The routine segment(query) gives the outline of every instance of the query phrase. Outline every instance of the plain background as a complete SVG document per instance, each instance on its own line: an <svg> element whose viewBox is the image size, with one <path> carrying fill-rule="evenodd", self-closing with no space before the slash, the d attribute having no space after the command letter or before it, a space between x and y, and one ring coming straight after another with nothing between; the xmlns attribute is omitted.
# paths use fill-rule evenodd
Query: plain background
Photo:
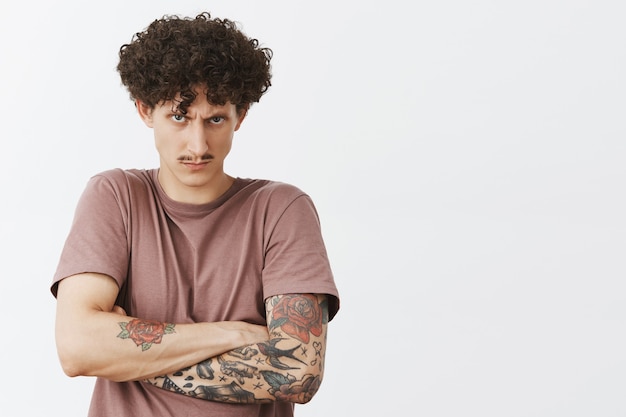
<svg viewBox="0 0 626 417"><path fill-rule="evenodd" d="M626 153L626 3L620 0L434 1L136 1L3 1L0 6L0 33L2 141L0 171L0 255L2 340L0 407L2 416L85 416L93 379L65 377L58 364L54 342L54 300L48 289L77 201L89 176L111 167L150 168L158 165L151 132L140 122L115 72L118 48L157 17L167 14L194 15L204 10L240 22L244 31L275 51L273 86L248 117L238 134L227 168L232 175L288 181L307 191L316 202L343 306L330 328L326 378L313 402L296 408L298 417L323 416L604 416L626 416L626 279L625 161Z"/></svg>

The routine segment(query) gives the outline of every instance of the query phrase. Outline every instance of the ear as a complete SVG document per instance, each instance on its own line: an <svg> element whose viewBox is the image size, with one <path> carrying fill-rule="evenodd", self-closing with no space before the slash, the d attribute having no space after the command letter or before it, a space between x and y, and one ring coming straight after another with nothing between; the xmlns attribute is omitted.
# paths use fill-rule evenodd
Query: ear
<svg viewBox="0 0 626 417"><path fill-rule="evenodd" d="M153 127L153 109L141 101L139 100L135 100L135 104L138 113L140 117L146 125L151 128Z"/></svg>
<svg viewBox="0 0 626 417"><path fill-rule="evenodd" d="M238 121L234 129L234 131L237 131L240 127L243 121L247 115L248 109L249 111L249 106L244 107L246 108L241 109L238 113Z"/></svg>

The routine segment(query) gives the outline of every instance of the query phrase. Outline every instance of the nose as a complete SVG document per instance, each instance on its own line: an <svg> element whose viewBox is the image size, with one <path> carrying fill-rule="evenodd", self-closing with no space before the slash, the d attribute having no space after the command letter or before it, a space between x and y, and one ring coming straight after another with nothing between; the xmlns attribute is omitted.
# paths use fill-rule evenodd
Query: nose
<svg viewBox="0 0 626 417"><path fill-rule="evenodd" d="M204 127L205 126L192 124L189 134L187 142L187 149L192 155L197 157L201 157L208 153L208 135Z"/></svg>

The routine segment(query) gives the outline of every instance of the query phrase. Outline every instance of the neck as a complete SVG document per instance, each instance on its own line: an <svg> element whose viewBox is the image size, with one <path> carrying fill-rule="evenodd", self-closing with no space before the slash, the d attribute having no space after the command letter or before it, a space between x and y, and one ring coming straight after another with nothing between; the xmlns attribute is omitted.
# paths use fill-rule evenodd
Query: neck
<svg viewBox="0 0 626 417"><path fill-rule="evenodd" d="M222 173L209 181L196 184L192 183L184 184L171 178L164 174L163 170L159 170L158 177L159 183L166 195L175 201L188 204L204 204L212 202L222 195L231 187L234 182L234 178L224 173Z"/></svg>

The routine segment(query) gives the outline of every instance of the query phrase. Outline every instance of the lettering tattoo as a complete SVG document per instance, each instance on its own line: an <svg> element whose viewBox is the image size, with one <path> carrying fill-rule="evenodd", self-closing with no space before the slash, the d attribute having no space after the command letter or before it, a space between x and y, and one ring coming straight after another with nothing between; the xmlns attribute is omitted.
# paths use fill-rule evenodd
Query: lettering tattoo
<svg viewBox="0 0 626 417"><path fill-rule="evenodd" d="M137 346L141 346L142 351L148 350L152 345L161 343L162 339L165 334L170 334L175 333L175 324L158 322L150 320L132 319L131 321L118 323L122 330L117 336L118 338L125 339L131 339Z"/></svg>

